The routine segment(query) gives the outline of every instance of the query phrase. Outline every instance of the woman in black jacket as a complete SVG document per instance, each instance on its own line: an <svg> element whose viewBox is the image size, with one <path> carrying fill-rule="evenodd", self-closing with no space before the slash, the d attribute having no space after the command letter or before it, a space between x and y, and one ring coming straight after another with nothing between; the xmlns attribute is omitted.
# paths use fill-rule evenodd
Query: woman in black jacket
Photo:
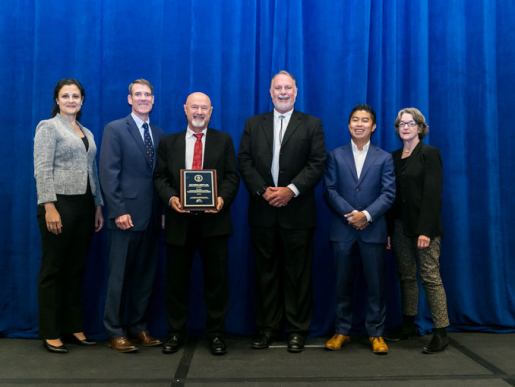
<svg viewBox="0 0 515 387"><path fill-rule="evenodd" d="M384 337L388 340L393 341L403 340L415 335L414 319L418 309L418 286L416 272L418 263L421 280L427 297L434 326L434 334L430 344L423 348L423 353L437 353L442 351L449 345L445 327L449 326L446 297L440 274L439 256L442 232L441 207L442 185L442 164L439 149L422 143L422 139L428 132L428 127L421 112L415 108L405 108L400 111L395 122L396 133L403 142L403 147L392 153L396 177L396 200L387 215L391 245L395 255L401 287L401 297L403 316L402 325L392 333Z"/></svg>

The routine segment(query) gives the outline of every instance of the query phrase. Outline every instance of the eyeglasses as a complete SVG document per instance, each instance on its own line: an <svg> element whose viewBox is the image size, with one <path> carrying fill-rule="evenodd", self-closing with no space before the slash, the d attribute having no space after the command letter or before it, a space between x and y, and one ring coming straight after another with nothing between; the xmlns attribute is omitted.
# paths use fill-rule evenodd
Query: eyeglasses
<svg viewBox="0 0 515 387"><path fill-rule="evenodd" d="M417 126L417 123L413 121L409 122L401 122L403 121L399 122L398 126L402 128L402 127L406 126L406 125L410 127L414 127Z"/></svg>

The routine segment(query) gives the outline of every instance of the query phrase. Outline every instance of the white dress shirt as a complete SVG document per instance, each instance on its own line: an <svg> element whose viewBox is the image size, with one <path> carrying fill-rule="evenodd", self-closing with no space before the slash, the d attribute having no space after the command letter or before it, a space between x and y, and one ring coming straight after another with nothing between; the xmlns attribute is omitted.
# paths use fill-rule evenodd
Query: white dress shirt
<svg viewBox="0 0 515 387"><path fill-rule="evenodd" d="M352 149L358 178L359 180L363 167L370 145L370 141L365 145L364 145L362 150L360 151L353 141L351 140ZM372 220L371 215L365 210L361 211L366 215L368 221L371 222ZM352 216L346 219L351 220ZM358 212L356 209L352 212Z"/></svg>
<svg viewBox="0 0 515 387"><path fill-rule="evenodd" d="M293 109L288 112L284 113L280 113L274 109L274 138L273 157L271 170L274 183L277 188L278 184L278 180L280 168L280 154L282 139L283 141L290 120L293 112ZM299 195L299 191L294 184L289 184L287 187L291 189L294 193L295 197ZM282 133L281 130L281 119L282 121ZM283 119L279 118L284 115Z"/></svg>
<svg viewBox="0 0 515 387"><path fill-rule="evenodd" d="M194 153L194 149L197 138L193 135L197 132L193 132L188 126L186 133L186 137L185 138L186 142L185 157L185 166L187 170L192 168ZM202 143L202 169L203 167L203 163L205 151L205 143L207 128L202 131L203 135L201 139Z"/></svg>

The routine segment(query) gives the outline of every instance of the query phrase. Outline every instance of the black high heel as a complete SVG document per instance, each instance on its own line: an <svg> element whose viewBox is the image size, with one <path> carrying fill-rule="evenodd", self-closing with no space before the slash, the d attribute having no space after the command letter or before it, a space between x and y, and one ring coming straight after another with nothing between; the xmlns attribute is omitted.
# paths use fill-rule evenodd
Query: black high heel
<svg viewBox="0 0 515 387"><path fill-rule="evenodd" d="M88 340L89 339L82 340L76 337L75 335L71 334L65 334L67 335L63 335L63 341L67 343L72 344L83 346L90 346L98 344L94 341Z"/></svg>
<svg viewBox="0 0 515 387"><path fill-rule="evenodd" d="M54 346L48 343L44 338L43 343L44 347L51 353L64 354L66 354L68 351L65 345L64 344L60 346Z"/></svg>

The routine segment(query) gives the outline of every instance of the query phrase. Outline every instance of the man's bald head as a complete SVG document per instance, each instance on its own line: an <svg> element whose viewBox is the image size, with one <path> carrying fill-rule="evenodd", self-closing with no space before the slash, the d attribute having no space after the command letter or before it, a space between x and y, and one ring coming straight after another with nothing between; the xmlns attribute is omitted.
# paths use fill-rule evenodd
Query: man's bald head
<svg viewBox="0 0 515 387"><path fill-rule="evenodd" d="M200 92L196 92L189 95L186 102L184 106L185 113L187 117L188 123L189 128L195 132L200 132L207 128L208 126L213 108L211 105L211 101L209 97L205 94Z"/></svg>

